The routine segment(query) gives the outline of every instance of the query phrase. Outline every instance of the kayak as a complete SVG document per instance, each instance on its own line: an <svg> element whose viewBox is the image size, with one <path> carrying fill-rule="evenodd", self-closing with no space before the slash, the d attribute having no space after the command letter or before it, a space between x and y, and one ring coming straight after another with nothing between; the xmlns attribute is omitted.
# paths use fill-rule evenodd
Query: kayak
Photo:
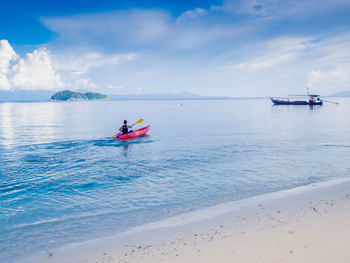
<svg viewBox="0 0 350 263"><path fill-rule="evenodd" d="M150 125L147 126L136 130L135 130L126 134L120 134L116 136L116 140L117 139L121 140L134 138L139 137L146 134L149 130L150 129Z"/></svg>

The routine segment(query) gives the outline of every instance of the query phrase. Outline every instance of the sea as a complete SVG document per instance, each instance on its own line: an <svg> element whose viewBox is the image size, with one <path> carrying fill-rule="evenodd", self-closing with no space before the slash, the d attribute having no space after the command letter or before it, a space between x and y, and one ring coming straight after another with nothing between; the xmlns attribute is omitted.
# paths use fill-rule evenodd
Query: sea
<svg viewBox="0 0 350 263"><path fill-rule="evenodd" d="M85 101L55 102L0 102L0 261L5 261L69 244L122 233L135 227L183 213L212 206L217 204L324 181L350 177L350 98L338 98L339 105L326 103L322 106L275 106L267 99L176 100ZM130 125L141 118L145 120L134 129L150 125L150 130L147 136L121 142L113 138L125 118Z"/></svg>

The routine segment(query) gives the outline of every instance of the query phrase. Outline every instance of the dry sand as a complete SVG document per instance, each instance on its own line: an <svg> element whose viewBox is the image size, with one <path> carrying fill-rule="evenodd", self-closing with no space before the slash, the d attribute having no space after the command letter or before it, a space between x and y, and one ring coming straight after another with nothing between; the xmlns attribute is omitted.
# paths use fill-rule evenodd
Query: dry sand
<svg viewBox="0 0 350 263"><path fill-rule="evenodd" d="M139 227L120 235L67 246L53 250L41 252L15 261L23 263L58 262L62 263L69 262L140 262L144 263L151 262L267 262L332 262L337 263L350 262L350 179L311 185L219 205L212 207L175 216L163 221L154 223Z"/></svg>

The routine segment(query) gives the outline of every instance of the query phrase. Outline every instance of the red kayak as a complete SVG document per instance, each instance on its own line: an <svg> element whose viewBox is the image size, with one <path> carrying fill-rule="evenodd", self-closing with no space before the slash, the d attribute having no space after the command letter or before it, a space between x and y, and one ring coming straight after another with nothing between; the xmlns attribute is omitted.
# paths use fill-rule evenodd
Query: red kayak
<svg viewBox="0 0 350 263"><path fill-rule="evenodd" d="M146 134L149 130L150 129L150 125L147 126L133 131L134 132L130 132L127 134L120 134L116 136L116 139L122 140L127 139L129 139L141 136Z"/></svg>

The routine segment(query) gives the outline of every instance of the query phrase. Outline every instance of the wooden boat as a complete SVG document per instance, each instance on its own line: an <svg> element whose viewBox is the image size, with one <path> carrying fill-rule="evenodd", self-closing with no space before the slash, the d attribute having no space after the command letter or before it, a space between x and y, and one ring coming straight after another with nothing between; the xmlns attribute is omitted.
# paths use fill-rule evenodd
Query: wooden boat
<svg viewBox="0 0 350 263"><path fill-rule="evenodd" d="M313 94L311 95L307 95L309 96L309 100L290 100L289 97L285 99L270 98L272 102L276 105L312 105L310 106L317 105L322 105L323 103L323 102L319 97L319 95L315 95ZM302 95L298 95L296 96L300 96ZM303 94L302 96L304 96Z"/></svg>

